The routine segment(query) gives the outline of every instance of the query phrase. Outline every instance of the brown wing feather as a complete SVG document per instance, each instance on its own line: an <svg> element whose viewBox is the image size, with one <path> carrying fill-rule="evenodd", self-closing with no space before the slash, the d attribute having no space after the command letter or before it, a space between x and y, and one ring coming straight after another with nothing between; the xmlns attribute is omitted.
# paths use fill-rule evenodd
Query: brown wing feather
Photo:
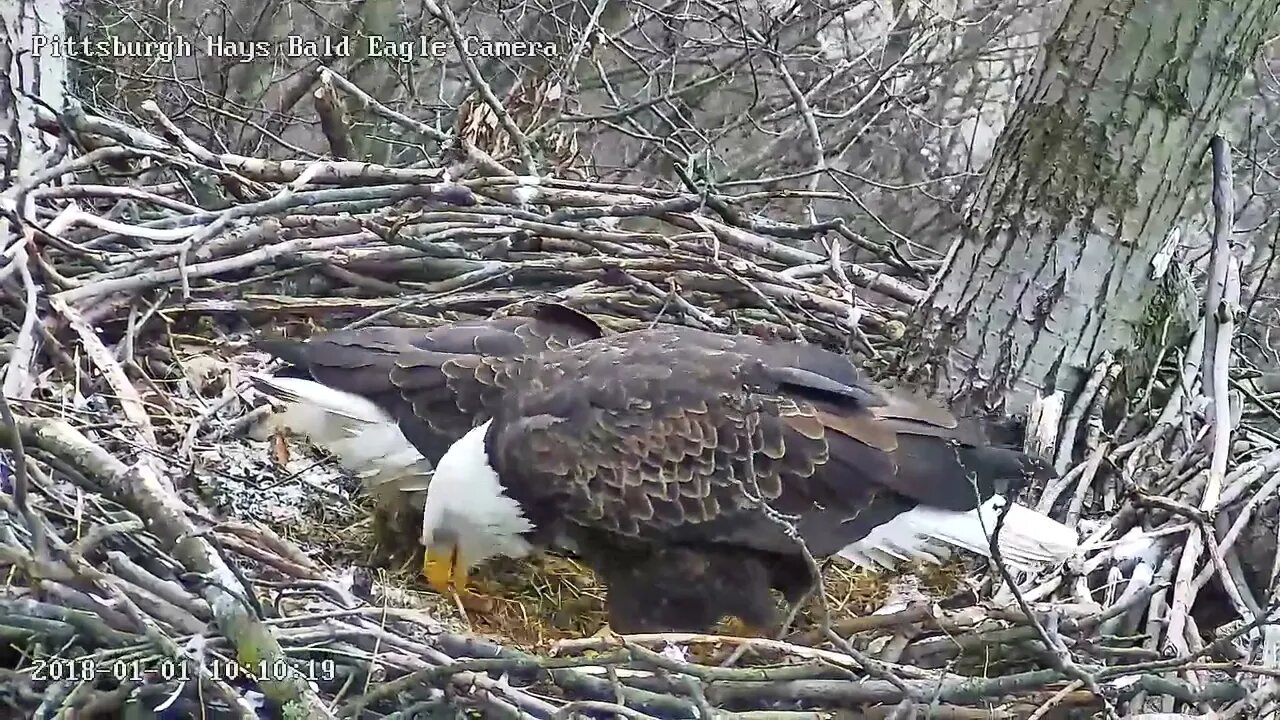
<svg viewBox="0 0 1280 720"><path fill-rule="evenodd" d="M898 448L898 436L895 427L873 411L869 412L852 412L839 414L823 410L814 410L814 416L824 430L833 430L883 452L892 452Z"/></svg>
<svg viewBox="0 0 1280 720"><path fill-rule="evenodd" d="M885 399L885 405L873 409L876 415L881 418L917 422L940 429L956 429L960 423L952 413L929 400L903 392L889 393L885 391L880 391L881 396Z"/></svg>
<svg viewBox="0 0 1280 720"><path fill-rule="evenodd" d="M741 521L756 518L759 500L771 503L803 484L825 460L823 430L814 413L782 397L772 397L744 390L758 364L752 355L734 347L735 339L680 330L629 334L542 357L545 362L522 362L517 375L522 390L500 406L492 439L492 460L506 479L508 490L541 525L563 519L637 538L696 539L711 533L720 541L736 540L754 547L779 552L793 547L780 526L747 528Z"/></svg>
<svg viewBox="0 0 1280 720"><path fill-rule="evenodd" d="M923 501L948 509L972 508L979 501L963 472L972 469L982 476L984 498L995 489L991 481L1009 469L987 457L968 426L927 400L888 393L867 382L845 358L812 346L769 343L750 336L723 336L682 328L661 328L590 342L519 365L514 376L521 390L498 404L490 454L510 493L540 525L570 522L635 537L739 544L771 552L792 553L796 549L778 524L759 510L759 499L782 513L798 516L801 533L815 553L829 554L864 536L873 527Z"/></svg>
<svg viewBox="0 0 1280 720"><path fill-rule="evenodd" d="M433 461L477 422L487 419L486 405L502 390L497 368L505 359L565 348L602 335L602 330L585 315L553 303L529 302L508 310L501 317L452 323L425 331L417 328L371 327L326 333L304 341L259 340L256 346L292 364L292 372L338 389L368 398L398 420L408 439Z"/></svg>

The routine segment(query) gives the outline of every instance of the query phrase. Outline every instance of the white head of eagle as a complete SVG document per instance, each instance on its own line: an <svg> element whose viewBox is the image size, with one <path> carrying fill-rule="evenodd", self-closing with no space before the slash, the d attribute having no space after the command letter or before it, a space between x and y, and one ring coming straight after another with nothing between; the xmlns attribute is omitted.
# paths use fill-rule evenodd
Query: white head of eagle
<svg viewBox="0 0 1280 720"><path fill-rule="evenodd" d="M531 551L531 544L522 536L534 529L518 503L506 494L496 471L490 463L486 446L486 436L491 424L490 420L470 430L447 450L437 464L426 494L421 541L426 548L422 571L432 587L444 593L451 583L460 591L464 589L468 569L494 556L521 557Z"/></svg>

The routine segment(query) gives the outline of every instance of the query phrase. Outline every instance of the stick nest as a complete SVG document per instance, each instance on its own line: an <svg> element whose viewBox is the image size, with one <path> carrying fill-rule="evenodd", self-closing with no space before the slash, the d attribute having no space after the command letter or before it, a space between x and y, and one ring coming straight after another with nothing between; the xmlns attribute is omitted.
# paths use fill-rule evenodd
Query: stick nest
<svg viewBox="0 0 1280 720"><path fill-rule="evenodd" d="M1273 670L1258 653L1278 640L1259 628L1271 612L1270 573L1258 581L1250 548L1275 555L1252 516L1273 518L1280 457L1265 417L1277 417L1240 363L1220 368L1245 396L1216 501L1204 505L1209 420L1197 411L1199 351L1169 346L1157 377L1133 399L1111 396L1118 363L1104 358L1082 398L1070 400L1046 437L1059 449L1061 480L1025 500L1079 525L1087 541L1084 556L1039 577L1013 578L973 559L879 581L834 563L825 573L827 615L807 607L786 640L668 635L597 638L603 589L574 561L550 556L486 569L506 600L492 616L464 621L446 601L421 589L412 567L369 567L370 511L357 486L300 446L281 461L271 444L245 438L258 410L244 392L242 373L263 363L243 346L261 328L299 336L356 322L420 326L479 316L527 299L551 299L604 318L618 331L662 321L813 342L864 356L872 371L887 367L937 262L909 260L832 222L798 225L773 216L765 202L514 175L476 148L460 142L433 168L400 169L353 162L278 162L212 152L184 135L152 106L154 127L145 129L85 114L42 118L42 128L92 152L47 156L48 167L5 193L0 272L7 364L0 483L0 703L28 718L114 716L125 706L165 709L166 717L418 717L475 710L492 717L560 718L579 713L633 718L815 718L856 711L869 717L1046 718L1193 705L1232 717L1250 716L1274 700Z"/></svg>

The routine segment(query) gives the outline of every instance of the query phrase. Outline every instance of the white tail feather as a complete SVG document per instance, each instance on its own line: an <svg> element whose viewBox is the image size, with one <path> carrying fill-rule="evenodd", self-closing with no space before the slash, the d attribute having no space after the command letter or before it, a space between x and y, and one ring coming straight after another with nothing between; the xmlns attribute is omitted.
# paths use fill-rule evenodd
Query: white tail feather
<svg viewBox="0 0 1280 720"><path fill-rule="evenodd" d="M987 557L991 557L989 537L994 530L1005 499L998 494L973 511L951 511L919 506L876 528L864 538L845 547L838 554L860 566L872 569L892 569L901 561L920 561L936 563L949 556L951 549L956 547ZM1009 510L999 537L1001 554L1009 569L1030 570L1065 560L1078 546L1079 538L1074 530L1045 515L1015 503Z"/></svg>
<svg viewBox="0 0 1280 720"><path fill-rule="evenodd" d="M361 479L371 492L397 491L416 492L426 490L433 466L405 437L395 420L368 399L305 379L259 375L254 378L280 406L264 428L268 433L279 430L306 437L314 444L330 452L343 468Z"/></svg>
<svg viewBox="0 0 1280 720"><path fill-rule="evenodd" d="M368 423L374 422L391 423L395 422L383 410L366 398L305 379L288 377L278 377L259 374L254 374L254 379L262 386L269 388L273 397L283 402L304 405L319 409L331 414Z"/></svg>

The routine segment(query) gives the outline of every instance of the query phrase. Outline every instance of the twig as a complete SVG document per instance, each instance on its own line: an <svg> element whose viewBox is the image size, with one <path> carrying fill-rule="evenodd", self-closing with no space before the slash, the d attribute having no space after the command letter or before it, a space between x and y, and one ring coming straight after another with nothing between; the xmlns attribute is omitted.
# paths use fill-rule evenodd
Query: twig
<svg viewBox="0 0 1280 720"><path fill-rule="evenodd" d="M3 423L6 431L12 466L12 489L13 501L22 516L28 531L31 535L34 555L39 561L47 558L47 549L44 534L44 527L30 507L30 477L28 472L26 451L17 422L12 412L7 398L0 392L0 419ZM0 464L4 464L4 458L0 457Z"/></svg>
<svg viewBox="0 0 1280 720"><path fill-rule="evenodd" d="M1227 394L1231 340L1234 328L1234 308L1238 306L1240 289L1238 263L1231 250L1229 237L1234 218L1233 194L1230 184L1230 149L1220 136L1210 142L1213 156L1215 225L1212 272L1206 296L1204 315L1206 361L1203 365L1202 386L1213 395L1213 440L1209 471L1199 505L1201 511L1214 511L1218 506L1229 453L1232 432ZM1189 535L1176 578L1165 643L1175 652L1186 654L1189 650L1184 639L1186 617L1195 598L1194 578L1196 565L1204 548L1206 539L1202 524L1198 522ZM1210 556L1220 562L1216 547L1212 547ZM1230 585L1231 579L1224 573L1224 582Z"/></svg>

